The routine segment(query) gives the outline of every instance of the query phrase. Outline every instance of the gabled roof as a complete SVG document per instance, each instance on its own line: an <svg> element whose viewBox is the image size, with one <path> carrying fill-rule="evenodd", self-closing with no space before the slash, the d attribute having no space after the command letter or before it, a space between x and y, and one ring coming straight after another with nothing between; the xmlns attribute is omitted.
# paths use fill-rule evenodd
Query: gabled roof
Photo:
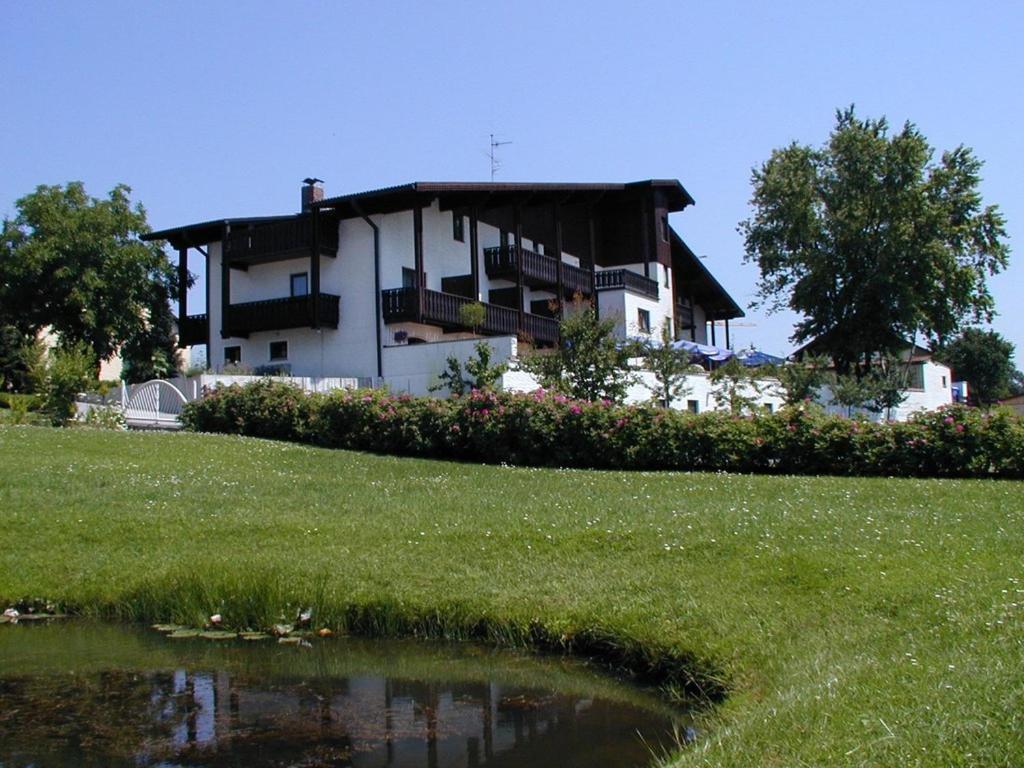
<svg viewBox="0 0 1024 768"><path fill-rule="evenodd" d="M731 319L744 317L745 313L677 233L669 226L674 277L683 286L682 290L685 294L692 295L697 304L714 313L714 319Z"/></svg>

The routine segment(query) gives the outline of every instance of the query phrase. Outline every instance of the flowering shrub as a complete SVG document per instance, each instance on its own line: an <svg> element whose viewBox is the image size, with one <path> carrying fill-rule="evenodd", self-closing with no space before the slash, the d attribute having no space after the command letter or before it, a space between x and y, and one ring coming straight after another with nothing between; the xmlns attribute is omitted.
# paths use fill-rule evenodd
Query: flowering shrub
<svg viewBox="0 0 1024 768"><path fill-rule="evenodd" d="M1008 412L985 413L958 405L918 415L904 423L873 423L827 415L811 405L790 406L774 414L740 416L716 411L700 414L642 406L620 406L607 401L578 401L542 389L525 395L476 390L447 400L391 394L383 390L341 390L328 394L307 394L285 383L265 381L246 386L219 388L185 407L182 418L188 429L302 441L324 446L393 454L524 465L625 469L662 469L772 473L952 477L1024 477L1024 421Z"/></svg>

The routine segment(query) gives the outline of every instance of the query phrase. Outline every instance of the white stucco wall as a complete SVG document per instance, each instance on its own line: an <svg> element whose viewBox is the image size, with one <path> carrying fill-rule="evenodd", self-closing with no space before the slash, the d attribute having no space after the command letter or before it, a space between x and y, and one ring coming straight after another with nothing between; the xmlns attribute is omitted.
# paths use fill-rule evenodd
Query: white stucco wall
<svg viewBox="0 0 1024 768"><path fill-rule="evenodd" d="M482 339L461 339L422 344L387 346L383 349L385 374L383 382L391 391L419 395L435 394L428 389L438 383L438 377L447 367L447 358L454 355L464 366L466 361L476 356L475 346ZM512 335L483 339L492 350L492 363L496 364L509 361L517 355L517 341ZM439 391L437 396L445 396L448 391Z"/></svg>
<svg viewBox="0 0 1024 768"><path fill-rule="evenodd" d="M707 373L696 373L686 377L686 386L688 390L684 396L673 401L671 407L678 410L690 410L690 401L695 401L697 412L728 409L728 403L718 397ZM745 394L753 398L761 408L777 410L784 405L783 393L777 381L773 379L762 379L757 381L758 392L750 388L745 389ZM639 381L629 388L625 402L629 404L636 404L650 402L654 395L650 387L655 386L655 377L651 372L635 371ZM536 390L539 386L537 379L523 370L515 368L504 375L501 386L507 391L528 392Z"/></svg>

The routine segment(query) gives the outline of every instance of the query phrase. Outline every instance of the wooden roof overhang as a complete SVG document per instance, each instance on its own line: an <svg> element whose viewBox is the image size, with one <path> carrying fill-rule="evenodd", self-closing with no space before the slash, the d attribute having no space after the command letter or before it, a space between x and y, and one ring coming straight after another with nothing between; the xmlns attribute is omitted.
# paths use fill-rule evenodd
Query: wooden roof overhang
<svg viewBox="0 0 1024 768"><path fill-rule="evenodd" d="M691 296L697 304L713 313L713 319L733 319L745 316L745 312L721 285L677 233L670 228L670 233L672 253L673 271L678 291L684 295Z"/></svg>
<svg viewBox="0 0 1024 768"><path fill-rule="evenodd" d="M222 240L227 226L236 227L256 226L284 221L295 218L296 214L280 216L250 217L227 219L218 219L151 232L140 238L145 241L167 241L176 249L205 245Z"/></svg>
<svg viewBox="0 0 1024 768"><path fill-rule="evenodd" d="M358 210L368 214L389 213L429 204L437 198L443 211L474 208L489 209L519 205L526 207L542 207L558 204L564 206L588 205L613 198L638 199L649 191L660 205L671 211L681 210L695 201L677 180L649 180L630 183L498 183L472 182L417 182L324 199L315 204L318 208L335 210L343 217L359 216Z"/></svg>

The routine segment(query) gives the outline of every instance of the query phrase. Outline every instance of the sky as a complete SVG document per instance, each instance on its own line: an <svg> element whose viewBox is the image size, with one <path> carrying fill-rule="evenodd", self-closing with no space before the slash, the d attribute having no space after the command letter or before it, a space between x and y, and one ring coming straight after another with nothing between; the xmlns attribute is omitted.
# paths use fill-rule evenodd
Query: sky
<svg viewBox="0 0 1024 768"><path fill-rule="evenodd" d="M700 2L685 0L617 2L245 2L38 2L6 3L0 33L0 82L4 99L0 130L0 216L14 216L16 200L39 185L81 180L94 197L127 182L154 230L221 217L268 215L298 211L300 180L309 175L323 178L328 196L420 180L484 181L490 178L489 135L511 143L498 147L498 181L618 182L652 178L679 178L697 204L671 216L672 224L748 314L732 324L732 344L787 354L795 316L753 309L758 267L745 262L737 224L750 216L751 170L789 142L821 145L834 125L836 109L854 104L862 117L886 117L896 130L910 120L939 152L965 144L985 163L981 191L986 204L998 204L1008 223L1011 267L988 281L999 313L992 327L1024 349L1024 162L1019 133L1024 119L1024 3L994 2Z"/></svg>

